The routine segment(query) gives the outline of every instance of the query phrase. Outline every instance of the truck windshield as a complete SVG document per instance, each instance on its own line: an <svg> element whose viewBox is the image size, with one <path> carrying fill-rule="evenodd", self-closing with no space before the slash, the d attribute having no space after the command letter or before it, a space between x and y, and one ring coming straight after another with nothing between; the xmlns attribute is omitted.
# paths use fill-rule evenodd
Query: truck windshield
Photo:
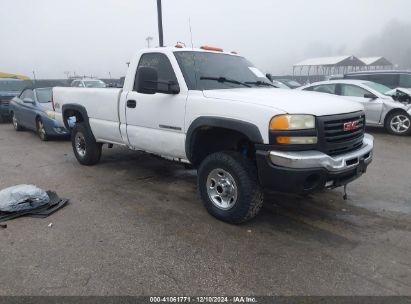
<svg viewBox="0 0 411 304"><path fill-rule="evenodd" d="M190 51L178 51L174 53L188 87L191 90L207 90L237 88L258 87L267 87L272 85L262 72L257 69L248 61L244 57L230 55L221 53L214 53Z"/></svg>
<svg viewBox="0 0 411 304"><path fill-rule="evenodd" d="M4 91L14 92L18 92L22 91L26 84L24 81L16 80L4 80L0 79L0 91L6 92Z"/></svg>

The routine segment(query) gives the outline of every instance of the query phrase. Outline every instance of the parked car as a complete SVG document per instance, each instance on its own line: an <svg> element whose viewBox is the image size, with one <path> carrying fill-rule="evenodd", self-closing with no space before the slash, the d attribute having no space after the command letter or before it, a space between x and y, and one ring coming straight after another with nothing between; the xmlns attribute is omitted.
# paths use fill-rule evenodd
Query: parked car
<svg viewBox="0 0 411 304"><path fill-rule="evenodd" d="M290 87L283 83L277 80L272 80L273 87L274 86L278 88L285 89L291 89Z"/></svg>
<svg viewBox="0 0 411 304"><path fill-rule="evenodd" d="M343 76L344 79L354 79L365 80L374 82L382 84L392 89L399 87L404 88L411 88L411 71L384 70L381 71L376 70L372 71L365 71L348 73Z"/></svg>
<svg viewBox="0 0 411 304"><path fill-rule="evenodd" d="M79 79L75 80L71 83L71 87L92 88L105 88L108 86L102 80L96 79L91 79L85 78L83 79Z"/></svg>
<svg viewBox="0 0 411 304"><path fill-rule="evenodd" d="M297 88L302 86L303 85L298 82L294 80L290 79L274 79L284 84L290 88L293 89Z"/></svg>
<svg viewBox="0 0 411 304"><path fill-rule="evenodd" d="M10 103L10 113L12 117L13 125L16 131L20 131L26 128L30 130L36 131L39 137L43 141L47 141L52 136L65 136L69 135L69 131L64 126L64 125L55 119L55 114L52 103L52 88L39 88L35 89L27 88L17 97L13 98Z"/></svg>
<svg viewBox="0 0 411 304"><path fill-rule="evenodd" d="M0 122L10 119L9 104L11 99L16 96L19 95L24 88L26 84L26 82L22 80L17 79L5 78L0 78Z"/></svg>
<svg viewBox="0 0 411 304"><path fill-rule="evenodd" d="M267 72L266 77L271 82L273 86L273 87L285 89L290 89L290 87L289 87L283 83L277 80L273 79L272 74L268 73Z"/></svg>
<svg viewBox="0 0 411 304"><path fill-rule="evenodd" d="M68 117L76 116L76 123L72 131L72 146L75 157L82 165L95 165L100 161L103 144L116 144L147 152L193 166L198 169L198 188L201 199L208 212L219 219L232 223L241 223L257 215L263 205L264 189L288 192L305 193L342 186L356 179L364 173L373 156L373 136L364 133L364 106L329 95L273 88L266 77L246 59L240 56L214 48L204 47L200 49L163 47L143 50L133 57L128 70L123 89L95 89L53 88L53 96L57 119L69 127Z"/></svg>
<svg viewBox="0 0 411 304"><path fill-rule="evenodd" d="M315 83L299 88L300 90L320 92L343 96L348 99L358 102L364 105L366 116L366 125L373 126L384 127L389 133L397 135L407 135L411 134L411 103L395 90L391 90L388 86L373 82L361 80L335 80L319 82Z"/></svg>

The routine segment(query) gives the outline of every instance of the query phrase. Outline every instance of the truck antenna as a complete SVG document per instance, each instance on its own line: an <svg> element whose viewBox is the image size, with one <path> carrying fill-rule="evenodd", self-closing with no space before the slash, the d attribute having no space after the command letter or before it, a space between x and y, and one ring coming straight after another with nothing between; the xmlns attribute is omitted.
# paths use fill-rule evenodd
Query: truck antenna
<svg viewBox="0 0 411 304"><path fill-rule="evenodd" d="M192 30L191 23L191 19L189 16L189 23L190 37L192 49L194 48L193 45L193 39Z"/></svg>

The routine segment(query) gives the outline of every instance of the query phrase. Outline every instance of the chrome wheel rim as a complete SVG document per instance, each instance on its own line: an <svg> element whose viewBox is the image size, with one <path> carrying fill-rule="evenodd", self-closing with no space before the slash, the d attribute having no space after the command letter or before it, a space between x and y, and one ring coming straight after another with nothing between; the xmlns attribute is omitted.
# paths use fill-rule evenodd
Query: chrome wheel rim
<svg viewBox="0 0 411 304"><path fill-rule="evenodd" d="M40 120L38 120L38 131L39 137L43 140L45 139L46 135L46 133L43 122Z"/></svg>
<svg viewBox="0 0 411 304"><path fill-rule="evenodd" d="M86 143L85 138L83 134L79 132L75 136L75 148L77 152L80 157L84 157L86 154Z"/></svg>
<svg viewBox="0 0 411 304"><path fill-rule="evenodd" d="M234 179L231 174L224 170L219 168L211 171L208 176L207 181L207 192L210 199L215 206L220 209L224 210L228 210L232 208L235 204L237 200L238 195L238 191L236 183Z"/></svg>
<svg viewBox="0 0 411 304"><path fill-rule="evenodd" d="M18 123L14 113L13 114L12 118L13 126L17 131L18 125Z"/></svg>
<svg viewBox="0 0 411 304"><path fill-rule="evenodd" d="M405 115L401 114L394 116L391 120L390 125L392 130L397 133L403 133L408 131L411 125L411 123L410 118Z"/></svg>

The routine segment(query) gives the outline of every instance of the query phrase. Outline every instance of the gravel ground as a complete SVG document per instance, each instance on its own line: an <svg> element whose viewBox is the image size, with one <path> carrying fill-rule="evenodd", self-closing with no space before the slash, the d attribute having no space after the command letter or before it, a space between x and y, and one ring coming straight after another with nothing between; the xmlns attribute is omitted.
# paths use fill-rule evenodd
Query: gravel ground
<svg viewBox="0 0 411 304"><path fill-rule="evenodd" d="M199 201L196 190L196 173L179 165L144 154L120 148L104 149L102 163L93 167L85 167L78 164L72 152L70 142L64 139L43 143L31 132L15 132L10 124L0 124L0 188L26 183L33 183L47 190L54 190L71 201L69 205L46 219L21 218L10 221L7 229L0 229L0 295L411 295L411 164L409 160L411 137L393 137L377 129L368 130L376 139L375 158L366 175L349 185L349 201L342 200L342 189L326 191L305 198L281 194L268 196L261 214L254 221L238 226L226 224L209 216Z"/></svg>

